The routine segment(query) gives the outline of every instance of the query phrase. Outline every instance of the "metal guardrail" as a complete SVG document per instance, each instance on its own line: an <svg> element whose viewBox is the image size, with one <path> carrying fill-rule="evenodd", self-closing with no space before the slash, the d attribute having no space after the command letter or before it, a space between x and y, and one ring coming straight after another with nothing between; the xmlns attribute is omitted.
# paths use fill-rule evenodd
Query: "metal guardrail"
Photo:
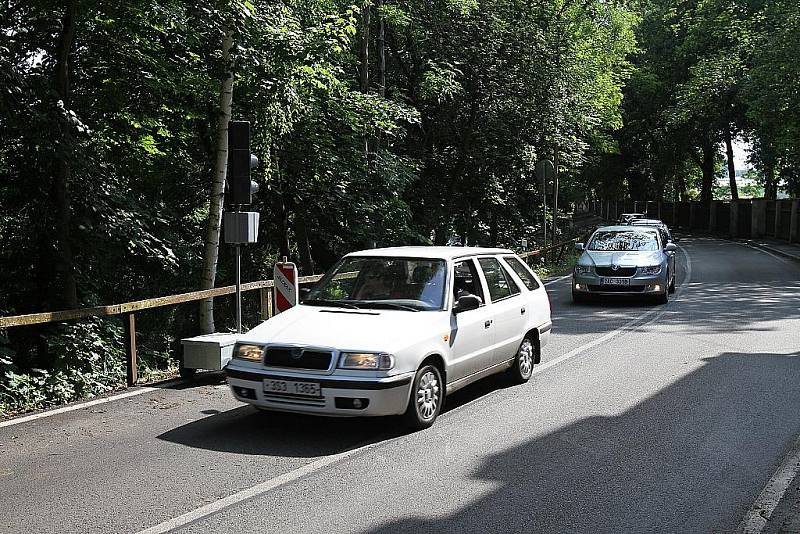
<svg viewBox="0 0 800 534"><path fill-rule="evenodd" d="M0 329L49 323L55 323L97 317L121 316L124 328L124 341L126 353L126 371L128 387L138 383L135 313L150 309L181 304L235 293L235 285L222 287L109 305L68 310L0 317ZM271 279L242 284L241 288L242 292L260 290L260 316L263 321L274 315L273 291L274 283ZM556 262L561 260L566 249L584 236L532 251L521 253L520 257L530 264L531 259L551 256L557 251ZM323 275L299 277L299 284L317 283Z"/></svg>

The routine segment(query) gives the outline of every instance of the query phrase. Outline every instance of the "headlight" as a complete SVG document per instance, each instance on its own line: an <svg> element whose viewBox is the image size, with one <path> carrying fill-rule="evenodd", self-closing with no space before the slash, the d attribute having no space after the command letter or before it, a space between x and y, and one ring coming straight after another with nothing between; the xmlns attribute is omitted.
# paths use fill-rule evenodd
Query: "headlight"
<svg viewBox="0 0 800 534"><path fill-rule="evenodd" d="M575 265L574 272L575 270L575 274L586 274L591 272L592 268L591 266L587 265Z"/></svg>
<svg viewBox="0 0 800 534"><path fill-rule="evenodd" d="M661 265L657 265L655 266L651 266L641 267L640 270L641 274L646 275L655 275L660 274L661 270Z"/></svg>
<svg viewBox="0 0 800 534"><path fill-rule="evenodd" d="M236 346L233 355L234 358L248 361L258 362L262 361L264 349L261 345L241 344Z"/></svg>
<svg viewBox="0 0 800 534"><path fill-rule="evenodd" d="M346 369L375 370L388 370L394 368L395 360L393 355L385 353L343 353L340 358L339 367Z"/></svg>

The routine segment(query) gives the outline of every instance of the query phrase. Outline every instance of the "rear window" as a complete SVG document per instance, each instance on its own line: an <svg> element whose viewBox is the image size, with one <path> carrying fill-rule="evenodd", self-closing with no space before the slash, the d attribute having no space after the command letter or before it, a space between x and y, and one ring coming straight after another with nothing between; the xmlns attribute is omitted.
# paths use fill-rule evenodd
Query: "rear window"
<svg viewBox="0 0 800 534"><path fill-rule="evenodd" d="M527 267L517 258L513 256L505 256L504 260L518 276L529 290L534 290L539 288L539 285Z"/></svg>

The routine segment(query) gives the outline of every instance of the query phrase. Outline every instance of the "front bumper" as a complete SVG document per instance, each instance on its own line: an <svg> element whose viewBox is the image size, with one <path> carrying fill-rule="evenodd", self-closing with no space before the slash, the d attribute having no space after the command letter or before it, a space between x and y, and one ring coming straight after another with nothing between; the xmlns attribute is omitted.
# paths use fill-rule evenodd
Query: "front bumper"
<svg viewBox="0 0 800 534"><path fill-rule="evenodd" d="M663 268L660 274L656 275L646 275L636 274L630 277L619 277L628 281L627 285L605 285L601 284L601 278L611 278L609 277L602 277L593 272L578 274L573 272L572 283L572 290L577 293L613 295L627 295L660 294L668 290L666 273Z"/></svg>
<svg viewBox="0 0 800 534"><path fill-rule="evenodd" d="M380 379L310 375L306 376L286 375L267 370L239 369L228 366L225 370L228 383L235 398L241 401L271 410L324 415L347 416L377 416L404 414L409 401L413 372ZM264 383L266 379L311 382L319 383L321 387L321 397L304 397L293 395L278 395L264 391ZM359 400L360 407L356 408L353 403L354 398Z"/></svg>

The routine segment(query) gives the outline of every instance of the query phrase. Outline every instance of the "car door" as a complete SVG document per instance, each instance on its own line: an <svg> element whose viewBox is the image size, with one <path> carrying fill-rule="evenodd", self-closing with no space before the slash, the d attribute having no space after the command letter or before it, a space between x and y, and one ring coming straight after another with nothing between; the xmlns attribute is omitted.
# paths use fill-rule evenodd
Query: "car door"
<svg viewBox="0 0 800 534"><path fill-rule="evenodd" d="M542 327L548 327L551 320L550 302L546 291L532 271L529 269L521 259L515 256L502 256L505 263L511 270L511 271L528 291L526 294L523 289L523 294L529 305L524 315L528 317L525 327L526 332L533 328Z"/></svg>
<svg viewBox="0 0 800 534"><path fill-rule="evenodd" d="M674 276L675 270L675 252L664 251L664 253L667 257L667 264L670 277ZM668 243L673 242L670 233L665 229L660 230L662 241L662 250L666 247ZM667 278L667 284L669 285L670 280Z"/></svg>
<svg viewBox="0 0 800 534"><path fill-rule="evenodd" d="M490 360L493 365L513 358L526 331L525 326L527 319L528 305L521 292L520 288L497 257L481 257L478 261L485 279L494 316L492 327L494 328L495 346Z"/></svg>
<svg viewBox="0 0 800 534"><path fill-rule="evenodd" d="M453 265L453 305L457 301L458 293L468 293L478 296L484 302L479 308L451 315L450 350L451 348L448 382L453 382L478 372L489 365L495 341L493 325L494 319L492 306L488 305L485 295L485 290L474 259L456 260Z"/></svg>

